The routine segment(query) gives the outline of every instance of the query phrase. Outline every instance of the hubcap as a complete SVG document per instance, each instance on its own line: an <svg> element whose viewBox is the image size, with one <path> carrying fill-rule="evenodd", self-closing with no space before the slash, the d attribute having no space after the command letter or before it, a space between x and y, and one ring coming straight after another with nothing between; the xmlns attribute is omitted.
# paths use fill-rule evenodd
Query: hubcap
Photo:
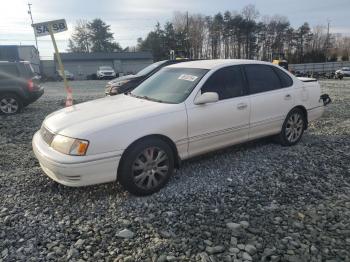
<svg viewBox="0 0 350 262"><path fill-rule="evenodd" d="M291 115L287 122L285 134L287 139L290 143L294 143L295 142L299 139L302 134L304 126L303 118L299 115L301 114L294 113L296 114Z"/></svg>
<svg viewBox="0 0 350 262"><path fill-rule="evenodd" d="M9 114L17 112L19 105L18 107L18 102L13 98L3 98L0 102L0 108L3 113L8 114Z"/></svg>
<svg viewBox="0 0 350 262"><path fill-rule="evenodd" d="M162 182L166 179L169 168L169 160L166 152L159 148L155 147L149 147L140 153L136 159L133 163L132 168L133 178L136 185L140 188L149 190L154 188L158 186Z"/></svg>

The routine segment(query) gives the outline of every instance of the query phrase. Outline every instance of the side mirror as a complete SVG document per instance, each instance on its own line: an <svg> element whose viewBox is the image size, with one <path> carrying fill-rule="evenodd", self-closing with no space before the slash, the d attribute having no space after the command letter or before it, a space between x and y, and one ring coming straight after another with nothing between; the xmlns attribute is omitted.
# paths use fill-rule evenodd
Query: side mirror
<svg viewBox="0 0 350 262"><path fill-rule="evenodd" d="M205 92L207 93L197 95L197 96L194 101L194 104L199 105L203 104L214 103L218 101L219 101L219 97L217 93L215 92Z"/></svg>

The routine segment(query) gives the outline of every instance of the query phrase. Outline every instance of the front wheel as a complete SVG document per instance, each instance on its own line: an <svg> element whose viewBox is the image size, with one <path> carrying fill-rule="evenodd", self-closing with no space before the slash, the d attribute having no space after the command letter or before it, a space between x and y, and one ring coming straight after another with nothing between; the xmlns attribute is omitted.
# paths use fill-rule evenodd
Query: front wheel
<svg viewBox="0 0 350 262"><path fill-rule="evenodd" d="M306 127L306 117L303 112L303 111L297 108L291 111L287 116L282 127L282 129L278 137L279 142L284 146L291 146L297 144L301 139L303 134Z"/></svg>
<svg viewBox="0 0 350 262"><path fill-rule="evenodd" d="M167 143L160 139L152 138L137 142L131 148L127 150L122 158L120 165L121 165L119 170L118 179L120 183L126 190L135 195L143 196L152 194L160 190L168 181L174 170L174 156L171 148Z"/></svg>

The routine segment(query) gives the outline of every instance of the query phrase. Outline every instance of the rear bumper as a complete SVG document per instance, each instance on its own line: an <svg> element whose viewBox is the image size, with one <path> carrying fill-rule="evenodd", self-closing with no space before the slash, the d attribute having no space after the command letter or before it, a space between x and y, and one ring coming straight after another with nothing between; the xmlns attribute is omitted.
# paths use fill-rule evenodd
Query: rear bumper
<svg viewBox="0 0 350 262"><path fill-rule="evenodd" d="M26 104L29 104L34 102L38 100L44 93L44 89L42 86L40 89L36 91L30 92L27 99L26 100Z"/></svg>
<svg viewBox="0 0 350 262"><path fill-rule="evenodd" d="M325 108L324 106L321 106L307 110L308 112L308 122L310 122L322 117L322 116L324 113Z"/></svg>
<svg viewBox="0 0 350 262"><path fill-rule="evenodd" d="M81 162L76 162L77 157L65 155L55 151L44 142L39 132L37 132L33 138L32 144L34 153L38 160L43 171L52 179L61 184L72 187L78 187L104 183L116 181L117 175L117 168L120 160L120 156L115 156L101 159L99 158L95 160L90 157L87 161L84 157L80 157Z"/></svg>

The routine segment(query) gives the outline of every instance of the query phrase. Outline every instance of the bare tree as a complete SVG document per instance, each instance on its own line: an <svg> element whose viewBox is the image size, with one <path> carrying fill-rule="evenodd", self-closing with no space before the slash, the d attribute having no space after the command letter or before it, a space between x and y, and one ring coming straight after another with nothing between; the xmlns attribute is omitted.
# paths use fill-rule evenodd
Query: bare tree
<svg viewBox="0 0 350 262"><path fill-rule="evenodd" d="M90 34L87 21L82 19L77 21L75 26L74 28L74 32L69 40L69 45L68 43L69 51L72 52L79 52L88 53L90 52L90 48L89 35Z"/></svg>

